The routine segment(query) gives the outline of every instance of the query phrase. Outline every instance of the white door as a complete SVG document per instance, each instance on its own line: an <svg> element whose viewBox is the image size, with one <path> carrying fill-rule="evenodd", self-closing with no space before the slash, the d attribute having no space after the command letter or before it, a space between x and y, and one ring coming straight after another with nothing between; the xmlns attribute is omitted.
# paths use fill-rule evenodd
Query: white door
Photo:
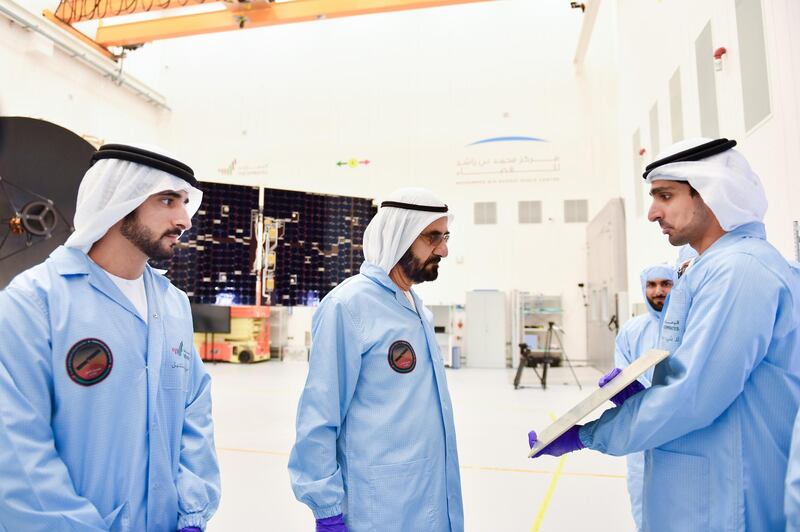
<svg viewBox="0 0 800 532"><path fill-rule="evenodd" d="M627 266L624 205L622 198L614 198L608 203L587 226L587 289L589 306L587 316L587 358L590 364L603 372L613 367L614 342L617 330L627 315Z"/></svg>
<svg viewBox="0 0 800 532"><path fill-rule="evenodd" d="M505 296L503 292L491 290L467 291L466 298L466 329L467 357L466 366L473 368L506 368L506 355L507 335L506 316L507 308Z"/></svg>

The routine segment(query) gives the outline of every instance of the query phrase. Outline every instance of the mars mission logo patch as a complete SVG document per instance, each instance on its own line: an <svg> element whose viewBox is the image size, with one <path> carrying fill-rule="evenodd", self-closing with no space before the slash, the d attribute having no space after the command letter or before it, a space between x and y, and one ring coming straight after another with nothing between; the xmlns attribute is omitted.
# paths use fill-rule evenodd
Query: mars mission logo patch
<svg viewBox="0 0 800 532"><path fill-rule="evenodd" d="M391 368L399 373L409 373L414 370L416 363L416 355L410 343L406 341L396 341L390 346L388 357L388 361Z"/></svg>
<svg viewBox="0 0 800 532"><path fill-rule="evenodd" d="M93 338L88 338L80 341L71 347L66 358L66 367L69 377L75 382L83 386L90 386L100 383L110 374L113 363L112 353L109 347L99 339Z"/></svg>

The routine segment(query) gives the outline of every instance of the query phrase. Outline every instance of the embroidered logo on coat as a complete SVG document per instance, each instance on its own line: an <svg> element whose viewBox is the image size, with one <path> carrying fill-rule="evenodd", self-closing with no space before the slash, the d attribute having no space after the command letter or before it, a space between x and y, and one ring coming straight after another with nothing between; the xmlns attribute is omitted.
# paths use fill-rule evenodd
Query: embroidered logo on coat
<svg viewBox="0 0 800 532"><path fill-rule="evenodd" d="M172 354L181 357L181 355L184 359L189 360L191 359L191 352L184 348L184 344L182 340L178 347L172 347L171 350Z"/></svg>
<svg viewBox="0 0 800 532"><path fill-rule="evenodd" d="M95 338L87 338L78 342L71 347L66 358L66 367L69 377L75 382L83 386L90 386L100 383L110 374L113 364L112 350L102 341Z"/></svg>
<svg viewBox="0 0 800 532"><path fill-rule="evenodd" d="M388 361L391 368L399 373L408 373L414 370L416 363L416 355L410 343L406 341L396 341L390 346L388 357Z"/></svg>

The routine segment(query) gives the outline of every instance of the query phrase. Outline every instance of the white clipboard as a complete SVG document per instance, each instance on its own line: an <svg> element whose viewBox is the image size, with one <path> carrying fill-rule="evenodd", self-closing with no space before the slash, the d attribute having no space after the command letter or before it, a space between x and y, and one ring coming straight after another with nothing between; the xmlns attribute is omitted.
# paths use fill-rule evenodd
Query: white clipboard
<svg viewBox="0 0 800 532"><path fill-rule="evenodd" d="M546 446L582 420L586 416L609 400L650 368L666 358L670 353L664 350L650 349L628 366L604 387L598 389L575 406L542 431L541 435L537 433L538 438L528 457L532 457Z"/></svg>

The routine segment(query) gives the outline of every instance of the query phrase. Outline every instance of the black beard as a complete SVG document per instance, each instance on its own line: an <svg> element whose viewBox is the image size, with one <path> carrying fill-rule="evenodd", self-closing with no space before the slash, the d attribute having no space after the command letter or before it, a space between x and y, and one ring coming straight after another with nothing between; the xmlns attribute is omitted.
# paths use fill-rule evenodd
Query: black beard
<svg viewBox="0 0 800 532"><path fill-rule="evenodd" d="M125 217L120 230L122 235L132 243L143 253L151 259L156 260L166 260L171 258L174 254L174 247L171 246L165 250L160 244L161 240L164 236L176 235L180 236L181 232L176 229L170 230L166 232L159 238L155 238L152 231L137 222L135 211Z"/></svg>
<svg viewBox="0 0 800 532"><path fill-rule="evenodd" d="M398 263L406 277L416 285L423 282L436 280L438 276L438 267L441 257L433 255L423 263L413 255L410 247L401 258Z"/></svg>
<svg viewBox="0 0 800 532"><path fill-rule="evenodd" d="M653 299L647 298L648 301L652 308L659 312L661 312L663 308L663 303L656 303Z"/></svg>

